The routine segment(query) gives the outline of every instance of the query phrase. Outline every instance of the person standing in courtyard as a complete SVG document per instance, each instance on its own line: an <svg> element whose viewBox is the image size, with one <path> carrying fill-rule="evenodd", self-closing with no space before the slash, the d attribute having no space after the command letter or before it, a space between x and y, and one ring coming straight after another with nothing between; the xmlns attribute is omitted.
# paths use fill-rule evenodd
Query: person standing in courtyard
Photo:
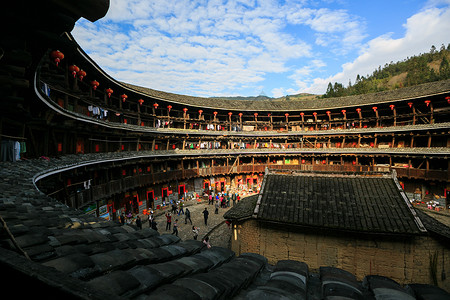
<svg viewBox="0 0 450 300"><path fill-rule="evenodd" d="M175 234L177 237L178 235L178 219L176 219L174 223L172 235Z"/></svg>
<svg viewBox="0 0 450 300"><path fill-rule="evenodd" d="M193 236L194 240L198 240L197 239L199 232L199 228L195 226L192 226Z"/></svg>
<svg viewBox="0 0 450 300"><path fill-rule="evenodd" d="M168 212L165 214L166 218L166 231L171 229L171 221L172 217L170 212Z"/></svg>
<svg viewBox="0 0 450 300"><path fill-rule="evenodd" d="M150 213L148 217L149 225L150 229L152 226L152 222L154 219L153 211L150 211Z"/></svg>
<svg viewBox="0 0 450 300"><path fill-rule="evenodd" d="M207 225L207 221L208 219L209 213L206 207L205 208L203 212L204 217L204 221L205 225Z"/></svg>
<svg viewBox="0 0 450 300"><path fill-rule="evenodd" d="M136 219L136 225L141 231L142 227L142 222L140 216L138 215Z"/></svg>
<svg viewBox="0 0 450 300"><path fill-rule="evenodd" d="M185 214L185 224L187 224L187 220L189 220L191 225L192 225L192 221L190 215L190 210L187 208L186 207Z"/></svg>

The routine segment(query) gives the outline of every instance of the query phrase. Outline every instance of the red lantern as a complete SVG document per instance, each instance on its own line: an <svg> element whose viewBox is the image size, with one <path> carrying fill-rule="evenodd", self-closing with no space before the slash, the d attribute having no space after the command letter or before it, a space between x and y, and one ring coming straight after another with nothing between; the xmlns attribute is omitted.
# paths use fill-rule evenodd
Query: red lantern
<svg viewBox="0 0 450 300"><path fill-rule="evenodd" d="M341 112L345 115L346 114L346 110L342 110Z"/></svg>
<svg viewBox="0 0 450 300"><path fill-rule="evenodd" d="M329 117L331 113L332 112L328 111L326 113Z"/></svg>
<svg viewBox="0 0 450 300"><path fill-rule="evenodd" d="M218 112L216 111L213 112L214 116L217 116Z"/></svg>
<svg viewBox="0 0 450 300"><path fill-rule="evenodd" d="M258 115L258 113L254 113L254 116L257 117Z"/></svg>
<svg viewBox="0 0 450 300"><path fill-rule="evenodd" d="M153 104L153 105L155 109L157 109L159 105L156 103Z"/></svg>
<svg viewBox="0 0 450 300"><path fill-rule="evenodd" d="M408 105L411 109L413 105L413 103L412 102L408 102Z"/></svg>
<svg viewBox="0 0 450 300"><path fill-rule="evenodd" d="M326 164L326 160L324 160L323 159L322 164Z"/></svg>
<svg viewBox="0 0 450 300"><path fill-rule="evenodd" d="M80 79L81 82L86 75L87 75L85 71L81 69L79 69L81 70L77 72L77 74Z"/></svg>
<svg viewBox="0 0 450 300"><path fill-rule="evenodd" d="M188 110L187 108L183 108L184 113L186 114Z"/></svg>
<svg viewBox="0 0 450 300"><path fill-rule="evenodd" d="M233 112L229 112L228 114L231 118L232 113Z"/></svg>
<svg viewBox="0 0 450 300"><path fill-rule="evenodd" d="M108 97L111 97L111 95L113 92L114 91L110 88L106 89L105 91L108 95Z"/></svg>
<svg viewBox="0 0 450 300"><path fill-rule="evenodd" d="M144 100L143 99L139 99L138 101L140 105L141 107L144 102Z"/></svg>
<svg viewBox="0 0 450 300"><path fill-rule="evenodd" d="M120 96L122 100L122 102L125 102L128 97L126 94L123 94Z"/></svg>
<svg viewBox="0 0 450 300"><path fill-rule="evenodd" d="M198 111L200 116L202 115L203 111L204 110L200 110Z"/></svg>
<svg viewBox="0 0 450 300"><path fill-rule="evenodd" d="M172 108L172 107L173 106L169 105L166 107L168 108L168 112L170 112Z"/></svg>
<svg viewBox="0 0 450 300"><path fill-rule="evenodd" d="M317 112L313 112L313 115L316 116L317 114Z"/></svg>
<svg viewBox="0 0 450 300"><path fill-rule="evenodd" d="M428 107L431 102L430 100L425 100L424 102L426 103L427 107Z"/></svg>
<svg viewBox="0 0 450 300"><path fill-rule="evenodd" d="M450 96L445 97L446 101L447 99L448 104L450 104Z"/></svg>
<svg viewBox="0 0 450 300"><path fill-rule="evenodd" d="M306 160L305 162L305 159L302 159L301 162L303 164L305 164Z"/></svg>
<svg viewBox="0 0 450 300"><path fill-rule="evenodd" d="M75 78L77 74L80 70L80 68L79 67L75 65L71 65L70 67L69 65L69 70L72 74L74 78Z"/></svg>
<svg viewBox="0 0 450 300"><path fill-rule="evenodd" d="M51 52L51 57L55 60L53 61L57 64L55 65L58 66L60 61L64 58L64 54L60 51L59 50L55 50Z"/></svg>
<svg viewBox="0 0 450 300"><path fill-rule="evenodd" d="M302 113L301 111L300 116L303 117L304 115L303 111Z"/></svg>
<svg viewBox="0 0 450 300"><path fill-rule="evenodd" d="M393 104L390 105L391 110L393 110L395 107L395 105Z"/></svg>
<svg viewBox="0 0 450 300"><path fill-rule="evenodd" d="M240 118L243 116L243 113L240 113L238 114Z"/></svg>
<svg viewBox="0 0 450 300"><path fill-rule="evenodd" d="M95 80L93 80L92 82L91 80L91 85L94 90L96 90L99 85L99 82Z"/></svg>
<svg viewBox="0 0 450 300"><path fill-rule="evenodd" d="M285 117L288 117L289 115L289 113L285 113Z"/></svg>
<svg viewBox="0 0 450 300"><path fill-rule="evenodd" d="M351 162L353 163L351 164L356 165L356 161L355 160Z"/></svg>
<svg viewBox="0 0 450 300"><path fill-rule="evenodd" d="M361 112L361 108L357 108L356 110L359 114Z"/></svg>
<svg viewBox="0 0 450 300"><path fill-rule="evenodd" d="M375 106L371 108L374 110L375 113L377 109L377 107Z"/></svg>

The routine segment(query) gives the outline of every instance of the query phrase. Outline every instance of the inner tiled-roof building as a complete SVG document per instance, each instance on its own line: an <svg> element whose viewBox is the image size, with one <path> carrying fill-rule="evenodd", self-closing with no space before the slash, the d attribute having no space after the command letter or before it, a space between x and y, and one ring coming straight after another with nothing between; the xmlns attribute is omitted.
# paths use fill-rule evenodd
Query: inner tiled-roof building
<svg viewBox="0 0 450 300"><path fill-rule="evenodd" d="M389 295L402 299L426 299L425 294L447 300L450 282L445 274L450 268L449 238L450 228L412 207L407 198L428 199L434 195L447 196L449 177L450 79L379 93L330 99L304 100L216 100L168 93L119 82L106 73L83 51L70 34L76 20L82 17L94 22L106 15L109 0L81 1L37 1L29 3L10 2L1 10L0 61L0 138L1 144L0 191L0 264L7 277L3 282L6 290L25 296L44 294L72 299L180 299L247 299L283 297L290 299L331 299L336 296L348 299L380 299ZM138 213L151 209L157 211L168 201L210 188L219 191L228 186L245 186L261 193L242 201L225 216L233 223L232 249L217 247L206 249L202 242L159 233L149 228L142 230L118 223L118 213L124 209ZM344 248L354 252L342 263L342 257L332 254ZM290 243L294 250L288 254L283 244ZM306 243L313 243L317 253L311 252ZM404 263L402 270L396 263L399 259Z"/></svg>

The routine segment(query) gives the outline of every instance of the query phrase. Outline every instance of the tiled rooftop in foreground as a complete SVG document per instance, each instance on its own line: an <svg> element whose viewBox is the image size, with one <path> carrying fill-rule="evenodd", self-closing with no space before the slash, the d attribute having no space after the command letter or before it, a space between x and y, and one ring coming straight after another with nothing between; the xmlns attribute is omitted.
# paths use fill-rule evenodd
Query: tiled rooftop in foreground
<svg viewBox="0 0 450 300"><path fill-rule="evenodd" d="M3 223L2 228L10 231L2 230L0 254L2 263L13 280L16 273L25 272L30 277L28 287L51 291L66 298L91 299L119 298L124 299L181 299L254 299L279 297L283 296L287 299L321 299L334 296L346 297L350 299L383 299L383 295L397 294L406 299L413 299L421 293L431 293L449 296L443 290L427 285L410 285L405 288L385 277L369 276L362 282L358 282L353 275L340 269L325 266L311 273L307 264L296 261L281 261L273 266L269 265L266 258L257 254L246 253L237 257L231 250L219 247L205 248L203 242L191 240L183 241L173 235L161 234L149 228L138 230L133 226L124 225L90 216L62 204L38 191L33 184L37 174L53 173L68 167L67 157L57 160L32 160L13 163L2 163L0 184L3 191L0 201L0 213ZM414 222L408 221L405 226L407 231L415 231ZM20 295L34 292L30 289L19 291ZM80 157L87 164L86 158ZM266 214L261 209L261 216ZM23 283L15 282L18 286Z"/></svg>

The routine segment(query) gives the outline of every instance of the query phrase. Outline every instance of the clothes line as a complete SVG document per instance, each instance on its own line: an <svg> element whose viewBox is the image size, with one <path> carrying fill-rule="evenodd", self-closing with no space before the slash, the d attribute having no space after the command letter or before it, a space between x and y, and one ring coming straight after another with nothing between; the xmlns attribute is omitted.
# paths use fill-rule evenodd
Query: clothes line
<svg viewBox="0 0 450 300"><path fill-rule="evenodd" d="M0 137L3 137L16 140L27 140L27 138L23 137L10 136L8 135L0 134Z"/></svg>

